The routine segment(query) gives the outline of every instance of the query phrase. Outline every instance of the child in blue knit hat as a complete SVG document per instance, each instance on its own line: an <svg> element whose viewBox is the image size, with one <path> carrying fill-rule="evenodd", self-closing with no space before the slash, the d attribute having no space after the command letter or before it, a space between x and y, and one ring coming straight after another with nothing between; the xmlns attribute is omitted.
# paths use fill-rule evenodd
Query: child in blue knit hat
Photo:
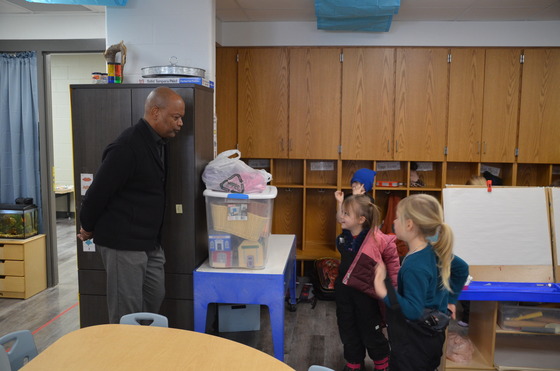
<svg viewBox="0 0 560 371"><path fill-rule="evenodd" d="M365 168L361 168L354 173L350 182L352 189L352 194L365 194L369 196L373 204L375 200L367 193L372 191L374 179L376 172L370 169ZM337 202L337 222L341 223L342 217L342 204L344 200L344 193L340 190L335 192L335 198Z"/></svg>

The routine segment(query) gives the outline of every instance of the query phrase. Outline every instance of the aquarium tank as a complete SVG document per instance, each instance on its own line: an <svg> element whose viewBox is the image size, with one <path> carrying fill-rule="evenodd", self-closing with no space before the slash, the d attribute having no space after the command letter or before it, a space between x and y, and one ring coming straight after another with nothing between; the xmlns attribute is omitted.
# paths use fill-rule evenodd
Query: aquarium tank
<svg viewBox="0 0 560 371"><path fill-rule="evenodd" d="M7 238L24 239L36 235L38 232L38 210L36 205L20 204L0 204L0 238Z"/></svg>

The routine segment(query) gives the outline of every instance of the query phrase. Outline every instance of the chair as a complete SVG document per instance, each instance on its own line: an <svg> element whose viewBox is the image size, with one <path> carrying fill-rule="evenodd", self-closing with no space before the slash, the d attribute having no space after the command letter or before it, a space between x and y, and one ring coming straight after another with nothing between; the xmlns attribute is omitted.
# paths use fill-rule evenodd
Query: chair
<svg viewBox="0 0 560 371"><path fill-rule="evenodd" d="M10 365L12 371L18 370L37 355L38 353L32 333L28 330L23 330L10 333L0 338L0 345L5 348L7 343L9 349L7 353Z"/></svg>
<svg viewBox="0 0 560 371"><path fill-rule="evenodd" d="M311 365L308 369L308 371L335 371L332 369L324 366L316 365Z"/></svg>
<svg viewBox="0 0 560 371"><path fill-rule="evenodd" d="M145 325L161 327L168 327L168 321L167 317L159 314L147 312L137 312L139 313L134 313L123 315L120 320L120 324L137 325Z"/></svg>

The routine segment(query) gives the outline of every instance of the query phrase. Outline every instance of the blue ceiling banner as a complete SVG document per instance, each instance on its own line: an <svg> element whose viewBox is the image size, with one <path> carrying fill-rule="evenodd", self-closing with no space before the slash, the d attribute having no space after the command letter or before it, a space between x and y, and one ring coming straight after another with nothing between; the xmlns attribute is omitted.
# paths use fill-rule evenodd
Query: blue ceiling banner
<svg viewBox="0 0 560 371"><path fill-rule="evenodd" d="M400 6L400 0L315 0L315 10L317 18L317 28L324 30L356 31L377 32L385 32L389 31L393 15L398 13Z"/></svg>
<svg viewBox="0 0 560 371"><path fill-rule="evenodd" d="M400 0L315 0L315 9L317 17L342 18L362 18L372 16L381 16L397 14L400 7Z"/></svg>
<svg viewBox="0 0 560 371"><path fill-rule="evenodd" d="M354 31L377 32L388 32L390 28L392 20L392 16L373 16L371 17L364 17L360 18L356 17L344 19L345 18L337 18L317 17L317 29L336 31Z"/></svg>
<svg viewBox="0 0 560 371"><path fill-rule="evenodd" d="M55 4L78 5L84 5L105 6L119 6L121 7L126 5L128 0L26 0L27 2L49 4Z"/></svg>

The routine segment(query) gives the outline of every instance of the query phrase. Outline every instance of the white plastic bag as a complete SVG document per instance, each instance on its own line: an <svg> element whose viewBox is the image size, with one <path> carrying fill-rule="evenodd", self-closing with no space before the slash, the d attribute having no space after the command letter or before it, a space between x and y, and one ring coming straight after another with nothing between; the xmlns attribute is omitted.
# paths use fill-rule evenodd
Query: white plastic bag
<svg viewBox="0 0 560 371"><path fill-rule="evenodd" d="M268 182L273 179L271 174L264 170L260 170L254 169L241 160L241 153L237 150L228 150L219 154L215 159L208 163L202 175L202 179L205 184L207 189L232 193L258 193L264 191Z"/></svg>

